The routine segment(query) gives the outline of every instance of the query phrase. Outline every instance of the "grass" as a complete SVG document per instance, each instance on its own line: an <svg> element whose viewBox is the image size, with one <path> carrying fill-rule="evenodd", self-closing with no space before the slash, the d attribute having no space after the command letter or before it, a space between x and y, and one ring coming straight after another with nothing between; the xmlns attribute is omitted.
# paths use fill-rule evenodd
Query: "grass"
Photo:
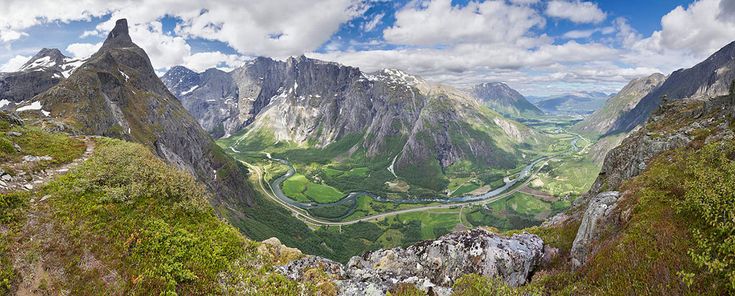
<svg viewBox="0 0 735 296"><path fill-rule="evenodd" d="M313 201L319 203L329 203L337 201L344 197L344 194L331 186L311 182L303 174L296 174L284 181L283 186L284 194L300 202L308 202Z"/></svg>
<svg viewBox="0 0 735 296"><path fill-rule="evenodd" d="M421 240L429 240L451 232L457 224L460 224L459 209L440 209L417 212L402 214L395 216L395 219L404 223L408 223L412 221L420 221L420 226Z"/></svg>
<svg viewBox="0 0 735 296"><path fill-rule="evenodd" d="M544 184L536 188L556 196L562 196L567 195L578 196L587 191L594 182L600 169L600 167L587 157L581 156L565 156L561 160L553 161L549 161L549 165L542 169L537 178Z"/></svg>
<svg viewBox="0 0 735 296"><path fill-rule="evenodd" d="M546 217L551 210L551 204L543 201L537 198L530 195L521 193L515 194L506 201L507 206L511 208L515 212L522 215L527 216L537 216L546 213Z"/></svg>
<svg viewBox="0 0 735 296"><path fill-rule="evenodd" d="M566 207L555 208L553 203L547 202L540 199L524 193L518 192L511 196L483 206L472 206L464 210L464 214L466 221L475 226L491 226L503 231L531 227L541 224L545 219L554 214L563 211ZM566 201L564 205L570 204Z"/></svg>
<svg viewBox="0 0 735 296"><path fill-rule="evenodd" d="M51 195L50 204L54 222L66 240L51 239L50 244L62 244L51 249L62 250L52 262L63 267L68 276L65 283L57 283L74 294L85 294L106 289L101 277L91 281L88 273L95 272L78 268L83 250L87 249L108 268L119 273L118 290L130 294L172 293L195 294L221 289L220 276L223 272L238 278L253 278L256 289L264 291L278 291L268 286L273 281L284 283L282 289L295 286L279 276L251 267L240 266L236 274L233 263L245 260L256 260L256 244L246 239L234 228L218 219L208 204L208 196L204 188L189 175L166 165L143 146L115 140L100 139L95 154L77 170L61 177L44 188L40 194Z"/></svg>
<svg viewBox="0 0 735 296"><path fill-rule="evenodd" d="M304 202L308 202L310 201L305 194L306 189L309 182L304 175L297 174L289 178L284 181L282 187L284 194L293 199L297 201Z"/></svg>
<svg viewBox="0 0 735 296"><path fill-rule="evenodd" d="M49 132L45 131L39 127L27 125L21 126L17 125L13 125L5 121L0 120L0 165L13 167L8 169L12 175L15 170L25 170L29 172L41 170L49 167L67 163L81 156L85 150L85 145L83 141L70 137L66 134ZM27 155L36 156L50 156L52 160L44 160L33 163L25 163L21 165L22 161L22 157ZM18 136L10 136L11 132L19 134ZM20 152L15 149L14 144L20 148Z"/></svg>

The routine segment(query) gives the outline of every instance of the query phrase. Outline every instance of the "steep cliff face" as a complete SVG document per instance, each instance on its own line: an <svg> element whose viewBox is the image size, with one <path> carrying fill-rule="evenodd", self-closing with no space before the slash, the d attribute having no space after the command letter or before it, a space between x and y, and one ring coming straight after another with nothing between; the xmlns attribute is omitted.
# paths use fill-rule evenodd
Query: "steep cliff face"
<svg viewBox="0 0 735 296"><path fill-rule="evenodd" d="M501 82L497 82L493 83L485 83L479 84L473 87L471 93L492 109L504 114L509 114L513 116L533 115L543 115L543 111L531 103L522 95L517 91L513 89L506 84Z"/></svg>
<svg viewBox="0 0 735 296"><path fill-rule="evenodd" d="M401 284L415 285L422 290L440 295L450 295L452 284L463 275L475 273L482 276L499 278L511 286L517 286L525 284L538 266L544 254L544 243L538 236L525 233L506 237L493 234L481 229L449 234L432 241L425 241L408 247L374 251L352 259L345 265L316 257L310 256L297 260L279 268L280 272L292 279L301 281L308 280L307 273L314 268L325 272L336 279L341 295L384 295L389 290Z"/></svg>
<svg viewBox="0 0 735 296"><path fill-rule="evenodd" d="M120 138L141 143L154 150L162 158L197 177L217 196L212 202L216 205L225 204L235 209L252 203L252 192L246 183L246 171L232 159L228 158L169 91L156 75L146 53L132 42L128 33L127 23L124 19L118 21L100 50L79 67L70 77L32 100L52 116L65 122L82 133Z"/></svg>
<svg viewBox="0 0 735 296"><path fill-rule="evenodd" d="M735 77L735 41L719 50L704 61L691 68L678 70L673 73L657 88L644 97L636 107L626 113L617 120L613 126L613 131L628 131L645 122L649 116L661 103L664 97L668 100L675 100L687 98L708 98L728 94L731 83Z"/></svg>
<svg viewBox="0 0 735 296"><path fill-rule="evenodd" d="M47 90L69 76L84 60L73 59L65 56L57 49L48 49L44 48L35 55L16 72L4 73L0 73L0 108L18 103L41 93Z"/></svg>
<svg viewBox="0 0 735 296"><path fill-rule="evenodd" d="M648 94L660 86L666 78L663 74L657 73L649 76L635 79L631 81L619 92L614 96L608 100L602 108L598 110L581 122L574 126L574 129L583 133L604 135L608 133L613 129L616 122L629 111L636 107L641 100Z"/></svg>
<svg viewBox="0 0 735 296"><path fill-rule="evenodd" d="M229 73L237 93L237 99L210 90L212 85L199 78L183 78L185 72L178 68L166 79L168 87L177 93L182 102L197 101L196 105L183 103L212 134L229 136L245 128L245 138L267 134L275 143L286 142L301 147L321 148L349 136L361 138L348 152L363 151L367 157L395 158L395 168L398 172L410 170L441 174L443 169L461 160L467 160L479 166L505 168L513 167L521 154L518 149L521 143L540 143L543 137L528 128L483 106L471 95L449 87L432 85L419 78L400 71L390 69L368 74L353 67L301 57L289 58L283 62L260 57ZM179 81L193 81L199 84L181 87ZM194 106L205 106L205 100L215 102L204 110ZM218 119L221 123L221 130L215 126Z"/></svg>
<svg viewBox="0 0 735 296"><path fill-rule="evenodd" d="M232 78L228 73L215 69L211 69L199 74L183 67L175 67L163 76L162 80L176 97L180 100L185 109L189 111L205 130L209 131L213 137L218 138L226 135L225 132L224 124L230 117L237 116L238 111L237 107L238 91L233 82Z"/></svg>

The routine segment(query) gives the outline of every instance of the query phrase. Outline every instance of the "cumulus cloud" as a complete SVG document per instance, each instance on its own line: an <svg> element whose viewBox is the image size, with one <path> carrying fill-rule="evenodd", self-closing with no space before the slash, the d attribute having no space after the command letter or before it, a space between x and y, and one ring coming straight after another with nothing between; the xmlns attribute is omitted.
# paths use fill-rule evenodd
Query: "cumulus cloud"
<svg viewBox="0 0 735 296"><path fill-rule="evenodd" d="M533 8L508 4L504 1L469 2L465 7L453 6L450 0L417 1L396 12L396 20L393 26L382 31L386 41L398 44L428 46L461 43L513 43L522 39L532 27L544 27L545 21Z"/></svg>
<svg viewBox="0 0 735 296"><path fill-rule="evenodd" d="M685 7L679 6L661 18L662 28L646 37L642 36L623 20L615 22L618 29L618 37L628 50L620 59L624 62L637 65L647 65L661 69L666 73L684 67L690 67L699 62L731 42L735 41L735 23L716 17L722 13L722 6L720 0L700 0Z"/></svg>
<svg viewBox="0 0 735 296"><path fill-rule="evenodd" d="M73 21L84 20L113 14L111 19L97 27L98 32L104 33L112 29L115 19L125 17L133 24L154 25L162 16L167 15L181 19L183 23L176 30L183 37L194 37L225 42L243 54L256 55L283 56L293 55L318 48L334 34L341 24L361 14L367 6L359 0L282 0L260 1L219 0L189 1L163 0L68 1L61 5L55 0L4 0L0 8L0 41L10 41L18 39L24 30L36 25L54 22L67 23ZM177 40L165 40L167 45L177 46L176 50L183 50ZM159 64L170 64L172 61L164 61ZM95 34L89 31L86 35Z"/></svg>
<svg viewBox="0 0 735 296"><path fill-rule="evenodd" d="M67 46L66 51L70 53L73 57L78 58L86 58L97 52L102 45L102 43L74 43Z"/></svg>
<svg viewBox="0 0 735 296"><path fill-rule="evenodd" d="M29 61L31 57L29 56L16 55L7 62L4 64L0 65L0 72L14 72L16 71L28 61Z"/></svg>
<svg viewBox="0 0 735 296"><path fill-rule="evenodd" d="M201 52L190 55L184 58L184 66L197 72L201 72L211 68L217 68L224 71L230 71L243 65L246 60L244 57L237 55L229 55L219 52Z"/></svg>
<svg viewBox="0 0 735 296"><path fill-rule="evenodd" d="M724 21L716 17L723 12L722 7L727 8L727 5L720 5L720 0L700 0L690 5L686 8L679 6L664 16L661 20L662 30L655 32L648 41L651 48L660 49L666 49L683 50L693 54L708 55L727 44L735 40L735 23ZM722 0L722 2L730 2L727 0Z"/></svg>
<svg viewBox="0 0 735 296"><path fill-rule="evenodd" d="M560 92L569 87L614 91L631 79L660 71L667 73L678 67L688 67L735 39L735 3L727 0L698 0L687 6L676 7L661 19L661 29L648 36L638 33L625 18L607 19L608 15L592 2L580 0L468 0L466 4L452 5L452 0L416 0L404 5L395 5L397 11L364 15L372 0L281 0L259 1L223 0L184 1L174 0L122 0L69 2L59 6L56 0L2 0L0 7L0 41L8 47L26 34L28 28L39 24L106 19L93 30L82 32L79 39L107 35L117 18L127 17L133 40L148 52L156 69L163 70L174 65L183 65L198 71L213 67L229 70L240 65L250 56L263 55L278 58L305 53L312 57L358 66L367 71L396 67L420 75L430 80L463 86L486 81L505 81L527 93ZM358 30L375 33L383 20L396 19L390 27L382 29L383 36L367 40L334 37L338 29L357 17L363 21ZM218 51L198 52L186 41L192 38L219 41L229 45L238 54L227 54ZM543 32L548 19L563 19L579 25L558 36L548 36ZM87 57L100 47L100 43L71 43L65 50L77 57ZM24 63L29 53L8 51L1 58L6 59L18 55L1 67L10 69ZM164 32L161 20L164 16L174 17L178 22L173 32Z"/></svg>
<svg viewBox="0 0 735 296"><path fill-rule="evenodd" d="M556 0L548 2L545 14L551 17L570 20L575 23L599 23L605 20L608 15L600 9L595 3L589 2L575 1Z"/></svg>

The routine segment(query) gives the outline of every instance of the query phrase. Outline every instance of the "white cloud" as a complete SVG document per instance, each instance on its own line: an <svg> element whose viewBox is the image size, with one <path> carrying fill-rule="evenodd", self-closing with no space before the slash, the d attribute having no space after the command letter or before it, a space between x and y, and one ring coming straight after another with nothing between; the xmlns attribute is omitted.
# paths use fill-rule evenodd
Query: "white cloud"
<svg viewBox="0 0 735 296"><path fill-rule="evenodd" d="M82 33L79 38L83 38L82 39L89 37L100 37L102 36L101 32L100 32L96 30L87 30Z"/></svg>
<svg viewBox="0 0 735 296"><path fill-rule="evenodd" d="M102 43L95 43L97 44L89 43L74 43L67 46L66 51L70 53L73 57L78 58L86 58L97 52L102 45Z"/></svg>
<svg viewBox="0 0 735 296"><path fill-rule="evenodd" d="M683 50L695 54L708 55L727 44L735 40L735 23L724 21L716 17L720 15L721 4L719 0L701 0L690 5L686 8L679 6L670 12L661 19L662 30L655 32L651 40L651 46L677 50ZM721 1L726 2L731 0L721 0Z"/></svg>
<svg viewBox="0 0 735 296"><path fill-rule="evenodd" d="M242 65L247 60L243 57L238 55L229 55L219 52L201 52L185 57L184 58L184 66L197 72L201 72L211 68L218 68L224 71L230 71Z"/></svg>
<svg viewBox="0 0 735 296"><path fill-rule="evenodd" d="M503 1L486 1L482 3L472 1L463 7L452 5L450 0L417 1L408 5L396 13L396 20L393 26L382 31L386 41L398 44L426 46L462 43L515 43L524 38L533 27L544 27L545 20L531 7L511 5Z"/></svg>
<svg viewBox="0 0 735 296"><path fill-rule="evenodd" d="M29 61L31 57L29 56L16 55L16 56L12 58L2 65L0 65L0 72L14 72L18 70L23 65L28 61Z"/></svg>
<svg viewBox="0 0 735 296"><path fill-rule="evenodd" d="M570 39L575 39L586 38L590 37L599 30L593 29L589 29L591 30L573 30L569 31L562 35L563 38Z"/></svg>
<svg viewBox="0 0 735 296"><path fill-rule="evenodd" d="M363 26L363 31L368 32L372 31L380 24L382 20L385 15L385 13L379 13L374 16L371 20L364 23Z"/></svg>
<svg viewBox="0 0 735 296"><path fill-rule="evenodd" d="M623 62L635 65L644 65L661 69L665 73L681 68L690 67L701 61L729 43L735 41L735 23L716 17L722 13L722 7L720 0L699 0L686 7L679 6L661 18L662 28L646 38L636 31L623 19L616 19L615 24L618 29L618 38L623 46L629 50L620 58Z"/></svg>
<svg viewBox="0 0 735 296"><path fill-rule="evenodd" d="M135 43L144 49L149 56L155 69L167 68L184 63L184 57L191 55L191 48L183 37L170 36L163 33L162 22L151 22L144 24L135 24L129 28L131 37Z"/></svg>
<svg viewBox="0 0 735 296"><path fill-rule="evenodd" d="M661 19L661 29L646 37L639 33L622 17L607 22L607 14L594 3L580 0L553 0L549 2L536 0L471 0L466 4L453 6L450 0L416 0L398 8L394 15L380 13L363 16L371 0L281 0L259 1L223 0L184 1L174 0L100 0L69 1L60 6L57 0L0 0L0 40L8 48L32 26L49 23L64 23L104 16L108 21L100 23L95 30L82 32L80 38L107 34L117 18L127 17L133 41L146 50L158 71L180 64L199 71L214 67L229 70L242 64L246 56L263 55L277 58L311 52L323 47L327 53L309 53L313 57L336 61L370 70L397 68L421 75L430 80L463 86L486 81L506 81L525 92L561 92L564 88L616 90L631 79L658 71L667 73L676 68L691 66L735 38L735 5L729 0L698 0L688 6L676 8ZM396 21L391 27L383 29L383 39L366 40L332 38L340 26L357 17L364 18L363 31L377 31L382 21L394 17ZM187 38L200 38L225 42L239 54L225 54L219 51L194 53ZM542 32L548 17L568 20L576 24L598 24L591 28L587 25L574 27L560 36L548 36ZM65 49L74 56L85 57L96 51L100 43L71 43ZM29 52L8 50L0 55L4 60L13 57L2 69L13 63L24 63ZM181 22L173 32L163 32L161 21L162 16L172 16Z"/></svg>
<svg viewBox="0 0 735 296"><path fill-rule="evenodd" d="M340 25L364 12L365 6L360 0L281 0L259 1L217 0L191 1L163 0L66 1L62 6L55 0L3 0L0 9L0 40L11 41L19 38L22 31L36 25L54 22L65 23L113 14L111 19L97 27L98 31L103 33L111 30L116 19L124 17L134 24L147 25L158 22L162 16L167 15L179 18L185 23L176 30L185 37L196 37L225 42L243 54L282 57L316 49L330 38ZM175 51L184 49L176 40L163 40L159 38L159 42L176 47ZM174 59L157 62L161 65L171 64Z"/></svg>
<svg viewBox="0 0 735 296"><path fill-rule="evenodd" d="M558 0L548 2L546 13L547 15L555 18L566 19L576 23L599 23L605 20L608 15L600 9L595 3L589 2L583 2L578 0L574 1Z"/></svg>
<svg viewBox="0 0 735 296"><path fill-rule="evenodd" d="M615 33L616 31L615 27L610 26L608 27L597 28L585 30L571 30L563 34L561 38L570 39L576 39L589 38L594 34L599 32L604 35Z"/></svg>
<svg viewBox="0 0 735 296"><path fill-rule="evenodd" d="M718 14L718 18L724 20L731 21L735 21L735 1L721 0L720 5L720 13Z"/></svg>
<svg viewBox="0 0 735 296"><path fill-rule="evenodd" d="M17 40L21 38L21 37L28 36L28 34L23 32L19 32L14 30L1 30L0 28L0 41L5 42L9 42Z"/></svg>

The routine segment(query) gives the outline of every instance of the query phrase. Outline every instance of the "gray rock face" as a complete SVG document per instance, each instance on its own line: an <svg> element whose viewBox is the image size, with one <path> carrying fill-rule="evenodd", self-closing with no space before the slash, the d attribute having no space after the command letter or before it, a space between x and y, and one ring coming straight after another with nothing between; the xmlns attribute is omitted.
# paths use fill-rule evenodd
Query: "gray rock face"
<svg viewBox="0 0 735 296"><path fill-rule="evenodd" d="M572 263L574 267L579 267L584 264L591 253L591 248L594 242L599 238L601 233L604 231L606 222L611 218L613 212L616 208L620 193L616 191L602 192L590 200L581 222L580 226L574 241L571 251Z"/></svg>
<svg viewBox="0 0 735 296"><path fill-rule="evenodd" d="M728 94L732 82L735 77L735 41L719 50L704 61L691 68L678 70L671 74L662 85L644 97L637 106L622 116L615 122L613 131L629 131L644 122L649 116L661 103L664 97L670 100L677 100L687 98L709 98Z"/></svg>
<svg viewBox="0 0 735 296"><path fill-rule="evenodd" d="M7 100L5 104L0 103L0 108L10 106L33 97L47 90L69 76L70 74L82 61L70 58L65 56L57 49L48 49L44 48L35 55L16 72L4 73L0 73L0 101Z"/></svg>
<svg viewBox="0 0 735 296"><path fill-rule="evenodd" d="M647 167L647 163L655 156L662 152L685 146L691 141L691 136L683 132L666 135L651 134L643 132L635 133L626 138L621 145L615 148L608 153L601 169L599 178L592 186L590 190L590 194L596 194L603 190L610 189L616 189L625 181L640 174Z"/></svg>
<svg viewBox="0 0 735 296"><path fill-rule="evenodd" d="M491 108L501 113L517 116L524 115L543 115L543 111L531 103L522 95L517 91L513 89L506 84L501 82L497 82L493 83L484 83L474 86L471 93Z"/></svg>
<svg viewBox="0 0 735 296"><path fill-rule="evenodd" d="M616 122L625 114L637 106L641 99L661 85L667 77L662 74L658 73L648 76L635 79L631 81L619 92L607 101L603 107L573 127L581 132L606 134L612 130Z"/></svg>
<svg viewBox="0 0 735 296"><path fill-rule="evenodd" d="M280 269L282 273L293 279L299 279L307 269L320 266L338 279L338 285L343 295L384 295L386 291L401 283L413 284L424 290L430 290L440 295L448 295L455 280L466 274L474 273L489 277L499 277L512 286L524 285L543 258L544 246L543 242L538 236L529 234L518 234L511 237L503 237L480 229L449 234L432 241L425 241L408 247L374 251L359 257L353 257L346 266L342 267L331 261L309 257L295 261Z"/></svg>
<svg viewBox="0 0 735 296"><path fill-rule="evenodd" d="M238 113L237 105L238 91L230 74L216 69L209 69L200 75L186 68L179 66L173 68L161 78L164 83L181 102L184 107L195 117L203 128L216 138L226 136L224 123L231 121L231 117L236 117ZM233 128L227 130L231 132Z"/></svg>
<svg viewBox="0 0 735 296"><path fill-rule="evenodd" d="M163 81L210 134L216 137L232 135L244 128L251 134L263 133L274 137L276 142L284 141L304 145L323 147L349 136L362 135L351 151L362 150L370 157L396 158L395 167L396 173L421 166L437 171L463 159L470 159L485 167L509 168L514 166L518 157L514 146L501 149L494 143L509 142L515 145L536 140L539 135L522 125L493 113L494 119L481 111L482 105L468 94L446 87L435 87L416 77L397 70L386 70L368 74L356 68L299 56L280 61L264 58L258 58L229 73L213 70L198 74L181 67L174 68L164 76ZM478 125L497 132L486 132L476 137ZM509 141L501 141L498 137L510 137Z"/></svg>
<svg viewBox="0 0 735 296"><path fill-rule="evenodd" d="M43 109L66 122L82 133L114 137L137 142L152 148L165 160L191 173L215 194L214 205L222 208L237 209L252 204L252 191L246 182L246 170L225 154L182 106L156 75L147 54L130 40L126 20L119 20L101 49L76 70L71 76L34 99L42 104Z"/></svg>

